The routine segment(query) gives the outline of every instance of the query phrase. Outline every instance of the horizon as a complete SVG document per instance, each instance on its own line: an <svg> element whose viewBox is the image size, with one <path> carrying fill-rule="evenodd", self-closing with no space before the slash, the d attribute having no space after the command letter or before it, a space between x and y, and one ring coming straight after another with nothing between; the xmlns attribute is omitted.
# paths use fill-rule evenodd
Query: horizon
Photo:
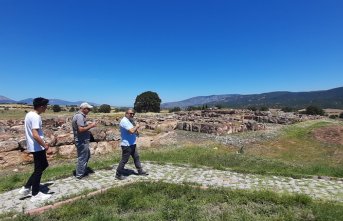
<svg viewBox="0 0 343 221"><path fill-rule="evenodd" d="M163 1L149 0L145 1L115 2L106 0L99 2L77 0L73 1L62 0L55 3L41 0L5 0L0 2L0 41L2 45L0 52L0 70L1 80L0 95L18 101L29 98L44 97L69 101L84 101L115 106L133 106L136 96L146 91L153 91L158 93L163 103L185 100L193 97L232 94L260 94L278 91L305 92L334 89L343 85L343 12L343 1L298 1L292 0L283 2L270 0L255 1L251 0L239 1Z"/></svg>
<svg viewBox="0 0 343 221"><path fill-rule="evenodd" d="M203 95L199 95L194 97L190 97L182 100L166 102L161 102L161 105L165 103L171 103L183 101L191 99L198 97L208 97L212 96L231 95L252 95L254 94L238 94L232 93L234 94L221 94ZM273 91L258 93L254 95L257 95L268 93L281 92L299 93L303 93L319 91L325 91L339 88L343 87L343 86L342 86L335 88L331 88L322 90L308 91ZM47 99L52 100L61 100L69 102L83 102L94 103L98 106L103 104L107 104L108 103L102 103L100 104L92 101L76 100L69 100L58 98L47 98L46 96ZM14 101L19 102L29 99L35 99L31 97L30 98L26 98L18 100L14 100ZM108 104L110 105L116 107L133 107L133 105L131 106L124 106ZM11 99L11 97L5 96L0 94L0 98L1 96Z"/></svg>

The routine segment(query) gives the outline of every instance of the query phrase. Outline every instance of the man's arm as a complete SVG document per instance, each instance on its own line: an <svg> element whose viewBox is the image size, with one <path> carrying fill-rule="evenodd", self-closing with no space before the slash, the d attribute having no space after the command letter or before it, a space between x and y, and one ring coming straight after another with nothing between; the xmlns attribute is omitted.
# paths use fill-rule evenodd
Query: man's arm
<svg viewBox="0 0 343 221"><path fill-rule="evenodd" d="M96 123L94 122L90 123L88 126L82 127L84 126L78 126L78 132L81 133L85 132L89 130L94 127L96 127Z"/></svg>
<svg viewBox="0 0 343 221"><path fill-rule="evenodd" d="M39 135L38 130L39 129L32 129L32 134L35 141L47 150L49 149L49 148L48 144L45 143Z"/></svg>
<svg viewBox="0 0 343 221"><path fill-rule="evenodd" d="M128 130L130 134L138 133L137 132L139 128L139 125L137 123L137 125Z"/></svg>

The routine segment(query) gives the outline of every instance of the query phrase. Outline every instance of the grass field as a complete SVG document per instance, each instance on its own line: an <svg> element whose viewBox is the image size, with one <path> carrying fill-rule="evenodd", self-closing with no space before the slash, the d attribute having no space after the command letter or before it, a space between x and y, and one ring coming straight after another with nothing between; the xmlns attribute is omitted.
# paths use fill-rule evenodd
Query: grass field
<svg viewBox="0 0 343 221"><path fill-rule="evenodd" d="M320 202L311 200L309 197L302 195L282 195L264 191L258 192L221 189L209 189L205 190L187 185L181 185L169 184L157 182L158 183L138 183L118 188L114 188L103 194L86 198L54 210L50 211L38 216L29 216L21 215L13 220L29 221L30 220L44 221L63 220L67 221L82 220L86 221L97 220L101 221L112 220L193 220L199 221L206 220L246 220L257 221L280 220L318 220L316 221L340 220L343 216L343 204L337 204L329 202Z"/></svg>
<svg viewBox="0 0 343 221"><path fill-rule="evenodd" d="M318 169L327 167L330 168L343 168L343 145L339 144L330 143L330 141L324 142L316 140L313 134L313 131L320 128L328 128L334 126L339 126L343 128L343 121L319 120L316 121L310 121L288 126L283 131L282 135L271 141L264 142L254 145L247 149L247 153L250 155L276 160L280 160L285 162L299 164L308 167L318 167Z"/></svg>
<svg viewBox="0 0 343 221"><path fill-rule="evenodd" d="M105 194L85 199L49 212L37 217L20 216L16 220L157 220L341 220L343 208L342 203L318 202L301 195L296 196L280 195L268 192L233 191L226 189L206 190L185 186L157 183L140 183L125 187L126 192L121 188L115 188ZM314 139L313 131L319 128L326 128L332 126L343 126L341 121L318 120L305 122L285 127L278 137L272 140L257 142L246 147L244 154L237 154L235 149L217 144L159 147L155 149L147 149L141 150L141 160L159 163L189 164L195 167L206 166L223 170L231 169L238 172L299 177L304 177L316 175L343 178L343 145L324 142ZM52 180L70 176L75 168L74 160L66 160L59 163L54 161L43 176L43 181ZM27 169L21 172L13 173L6 173L6 176L0 176L0 193L23 185L31 171ZM120 150L110 155L91 158L90 165L94 170L109 168L117 164L119 160Z"/></svg>

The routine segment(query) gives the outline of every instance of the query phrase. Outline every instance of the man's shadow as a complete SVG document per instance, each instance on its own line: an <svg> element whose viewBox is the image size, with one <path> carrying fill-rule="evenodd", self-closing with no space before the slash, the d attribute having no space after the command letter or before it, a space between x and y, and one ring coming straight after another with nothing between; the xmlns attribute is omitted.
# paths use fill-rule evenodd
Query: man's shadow
<svg viewBox="0 0 343 221"><path fill-rule="evenodd" d="M45 194L51 194L49 195L56 193L54 192L49 192L50 190L49 186L53 185L53 182L46 182L48 183L40 184L39 191ZM30 195L29 195L19 198L19 200L24 200L28 198L31 198L32 196L30 192Z"/></svg>
<svg viewBox="0 0 343 221"><path fill-rule="evenodd" d="M123 176L127 177L133 175L138 175L138 173L131 169L123 169L121 173Z"/></svg>
<svg viewBox="0 0 343 221"><path fill-rule="evenodd" d="M84 175L85 176L87 176L91 174L95 173L95 172L92 168L88 167L87 166L86 171ZM76 170L73 170L72 173L73 176L76 176Z"/></svg>

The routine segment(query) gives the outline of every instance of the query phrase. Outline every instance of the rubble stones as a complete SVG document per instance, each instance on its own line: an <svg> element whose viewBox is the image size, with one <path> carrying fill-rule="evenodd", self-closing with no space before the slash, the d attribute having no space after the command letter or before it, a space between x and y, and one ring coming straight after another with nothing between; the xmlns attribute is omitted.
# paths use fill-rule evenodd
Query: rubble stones
<svg viewBox="0 0 343 221"><path fill-rule="evenodd" d="M311 116L280 112L255 112L247 110L204 110L202 111L184 111L168 114L152 114L136 115L136 121L140 126L141 135L137 142L139 146L148 147L162 145L177 144L179 137L175 130L190 131L196 134L206 136L205 138L229 145L241 146L241 140L226 135L240 133L247 131L263 131L262 136L266 136L268 129L266 125L273 123L274 125L285 124L291 124L297 122L322 118L319 116ZM4 167L18 163L17 159L21 160L21 163L32 162L32 156L22 151L26 149L26 145L23 120L0 120L0 167ZM71 117L54 117L56 118L43 119L43 129L46 141L53 150L50 159L58 155L69 158L75 157L76 152L71 124ZM104 117L100 119L87 119L90 121L98 121L97 128L90 129L96 142L91 143L91 154L105 154L112 151L120 146L120 133L118 127L121 118L108 118ZM255 140L254 136L248 140Z"/></svg>

